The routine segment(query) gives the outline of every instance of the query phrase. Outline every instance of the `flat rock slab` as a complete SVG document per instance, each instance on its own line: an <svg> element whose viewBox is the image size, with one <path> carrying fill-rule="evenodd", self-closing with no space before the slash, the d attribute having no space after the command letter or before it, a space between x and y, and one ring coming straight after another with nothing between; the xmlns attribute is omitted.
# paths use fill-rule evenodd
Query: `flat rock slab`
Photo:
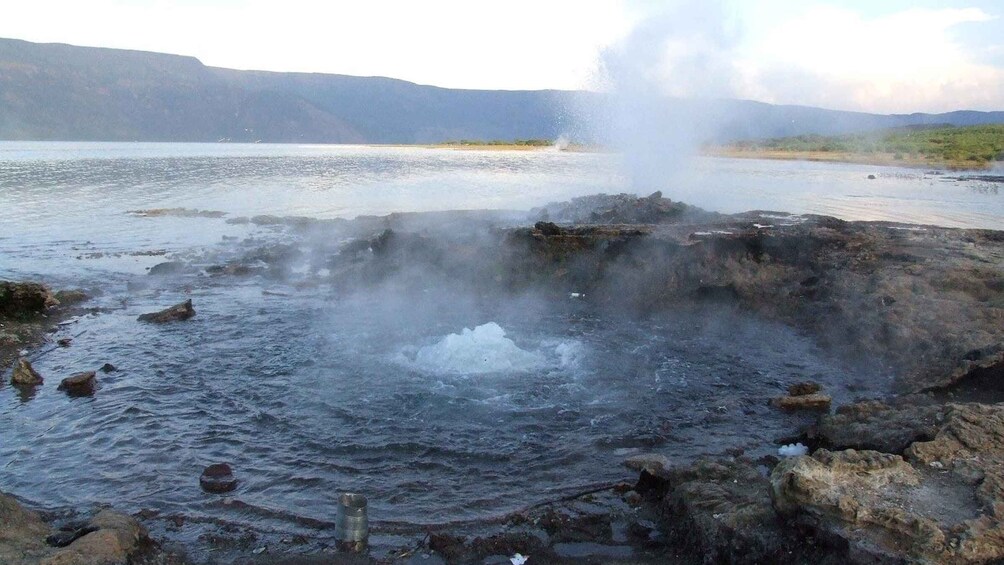
<svg viewBox="0 0 1004 565"><path fill-rule="evenodd" d="M143 314L138 317L138 320L142 322L163 323L186 320L194 316L196 313L193 307L191 298L184 302L158 312Z"/></svg>

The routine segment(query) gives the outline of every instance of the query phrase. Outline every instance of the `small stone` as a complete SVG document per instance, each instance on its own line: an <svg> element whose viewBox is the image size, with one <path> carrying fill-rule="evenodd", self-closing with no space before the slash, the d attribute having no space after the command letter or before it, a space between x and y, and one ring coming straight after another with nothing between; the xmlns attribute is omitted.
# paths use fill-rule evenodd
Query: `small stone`
<svg viewBox="0 0 1004 565"><path fill-rule="evenodd" d="M11 379L11 384L15 385L32 386L43 384L44 380L39 373L35 370L27 359L20 357L17 361L14 367Z"/></svg>
<svg viewBox="0 0 1004 565"><path fill-rule="evenodd" d="M109 363L105 363L100 369L103 373L109 373L117 371L117 367Z"/></svg>
<svg viewBox="0 0 1004 565"><path fill-rule="evenodd" d="M788 391L789 395L794 397L799 396L805 396L819 392L822 388L819 384L812 382L800 382L792 385L788 387Z"/></svg>
<svg viewBox="0 0 1004 565"><path fill-rule="evenodd" d="M70 377L63 379L57 389L64 391L71 396L88 396L93 395L96 385L96 373L93 371L76 373Z"/></svg>
<svg viewBox="0 0 1004 565"><path fill-rule="evenodd" d="M775 398L770 401L771 406L786 411L798 411L802 410L823 411L829 411L831 403L831 398L826 395L817 393L799 396L791 396Z"/></svg>
<svg viewBox="0 0 1004 565"><path fill-rule="evenodd" d="M205 469L200 477L200 485L204 491L216 494L230 492L236 487L237 481L230 466L224 463L210 465Z"/></svg>
<svg viewBox="0 0 1004 565"><path fill-rule="evenodd" d="M57 344L61 347L69 347L73 341L72 338L62 338L58 340L57 339Z"/></svg>

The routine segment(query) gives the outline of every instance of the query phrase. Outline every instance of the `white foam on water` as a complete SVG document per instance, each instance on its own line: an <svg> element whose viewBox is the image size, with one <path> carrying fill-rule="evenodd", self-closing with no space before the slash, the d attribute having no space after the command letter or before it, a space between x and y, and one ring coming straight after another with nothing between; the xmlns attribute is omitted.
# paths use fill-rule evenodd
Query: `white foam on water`
<svg viewBox="0 0 1004 565"><path fill-rule="evenodd" d="M778 454L782 457L795 457L805 455L808 453L808 448L801 443L797 443L793 444L788 444L778 448Z"/></svg>
<svg viewBox="0 0 1004 565"><path fill-rule="evenodd" d="M540 367L546 363L545 357L538 353L521 349L510 339L506 337L505 331L496 322L489 322L473 329L465 328L458 334L449 334L436 343L419 349L414 359L414 364L426 371L471 374L524 371Z"/></svg>

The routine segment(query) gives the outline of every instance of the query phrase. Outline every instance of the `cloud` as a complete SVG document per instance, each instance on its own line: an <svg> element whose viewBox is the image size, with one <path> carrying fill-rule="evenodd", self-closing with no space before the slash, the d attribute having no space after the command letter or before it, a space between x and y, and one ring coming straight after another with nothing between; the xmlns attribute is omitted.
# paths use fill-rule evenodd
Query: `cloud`
<svg viewBox="0 0 1004 565"><path fill-rule="evenodd" d="M785 21L749 43L738 61L744 97L777 103L789 103L878 112L943 111L965 108L1004 109L1004 69L993 66L962 45L952 33L962 24L989 22L995 18L979 9L911 9L869 19L854 11L826 5L812 7Z"/></svg>

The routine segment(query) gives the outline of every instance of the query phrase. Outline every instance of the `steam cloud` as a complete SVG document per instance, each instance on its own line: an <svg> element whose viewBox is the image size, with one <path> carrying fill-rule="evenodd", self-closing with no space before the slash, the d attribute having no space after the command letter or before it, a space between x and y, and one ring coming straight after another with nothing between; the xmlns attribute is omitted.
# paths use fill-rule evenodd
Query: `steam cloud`
<svg viewBox="0 0 1004 565"><path fill-rule="evenodd" d="M683 169L702 143L716 136L725 118L720 99L732 96L737 75L733 54L737 41L735 27L729 19L723 2L685 0L645 19L623 40L607 49L601 56L598 86L606 93L604 113L594 121L598 137L610 143L621 153L631 189L639 193L666 188L678 172Z"/></svg>

